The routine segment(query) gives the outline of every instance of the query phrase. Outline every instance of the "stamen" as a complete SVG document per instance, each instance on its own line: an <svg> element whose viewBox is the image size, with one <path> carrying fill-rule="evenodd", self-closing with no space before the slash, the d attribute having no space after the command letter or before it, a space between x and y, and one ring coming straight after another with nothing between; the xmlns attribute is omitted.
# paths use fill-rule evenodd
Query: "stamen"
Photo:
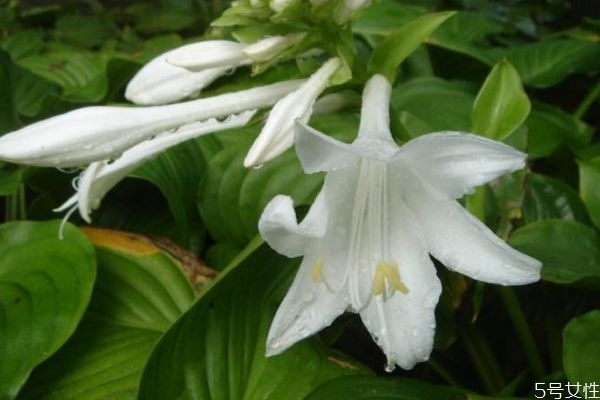
<svg viewBox="0 0 600 400"><path fill-rule="evenodd" d="M377 264L375 272L375 277L374 277L372 293L375 296L383 294L385 287L385 273L383 267L384 263L380 261Z"/></svg>
<svg viewBox="0 0 600 400"><path fill-rule="evenodd" d="M322 272L324 265L324 260L322 257L318 257L313 264L311 274L311 278L312 282L316 283L322 280Z"/></svg>
<svg viewBox="0 0 600 400"><path fill-rule="evenodd" d="M409 290L407 286L402 282L399 271L399 267L395 261L389 262L379 261L376 266L372 294L376 296L384 293L386 285L385 286L386 281L391 287L393 289L403 294L408 294Z"/></svg>
<svg viewBox="0 0 600 400"><path fill-rule="evenodd" d="M386 277L388 281L392 286L396 290L406 295L409 291L408 287L402 282L399 271L399 267L395 261L391 261L393 262L383 263Z"/></svg>

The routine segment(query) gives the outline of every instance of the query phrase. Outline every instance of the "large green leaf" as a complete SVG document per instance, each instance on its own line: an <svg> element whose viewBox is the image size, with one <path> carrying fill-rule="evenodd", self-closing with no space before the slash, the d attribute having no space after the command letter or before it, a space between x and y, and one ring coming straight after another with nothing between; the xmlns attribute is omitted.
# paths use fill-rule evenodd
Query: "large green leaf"
<svg viewBox="0 0 600 400"><path fill-rule="evenodd" d="M588 218L584 205L574 189L562 181L551 177L538 174L527 175L525 189L525 200L523 206L523 216L527 224L540 220L549 219L559 219L586 222Z"/></svg>
<svg viewBox="0 0 600 400"><path fill-rule="evenodd" d="M411 137L430 132L447 130L468 131L471 126L471 112L475 97L468 87L459 82L448 81L438 78L428 77L414 79L394 87L391 103L400 123L406 131L407 135ZM411 117L405 118L412 115L412 120L418 119L419 124L409 124Z"/></svg>
<svg viewBox="0 0 600 400"><path fill-rule="evenodd" d="M472 114L473 132L497 140L503 140L516 130L524 121L529 113L531 104L523 88L518 74L510 63L504 60L494 66L484 83L475 101Z"/></svg>
<svg viewBox="0 0 600 400"><path fill-rule="evenodd" d="M525 84L537 87L549 87L565 79L569 74L598 71L600 67L600 46L596 43L571 39L555 39L537 43L529 44L501 49L497 48L491 49L487 52L491 59L498 61L505 58L515 67Z"/></svg>
<svg viewBox="0 0 600 400"><path fill-rule="evenodd" d="M154 345L162 334L193 302L194 294L191 286L179 264L142 237L115 231L87 228L86 232L95 245L98 259L98 277L89 307L80 325L70 340L51 358L36 369L22 394L21 399L92 400L112 399L116 400L135 399L142 370Z"/></svg>
<svg viewBox="0 0 600 400"><path fill-rule="evenodd" d="M510 239L509 243L515 248L540 260L543 264L542 275L544 279L559 283L576 283L580 281L588 281L596 286L600 280L600 237L596 231L584 224L572 221L558 220L544 220L526 226L516 231Z"/></svg>
<svg viewBox="0 0 600 400"><path fill-rule="evenodd" d="M589 125L557 108L546 104L538 103L534 103L533 107L526 121L526 125L528 129L528 154L530 158L545 157L551 155L561 144L565 143L575 149L589 143L593 135L593 130Z"/></svg>
<svg viewBox="0 0 600 400"><path fill-rule="evenodd" d="M95 262L93 249L84 235L70 225L65 226L63 240L59 240L59 222L52 221L43 223L25 222L8 223L0 226L0 399L13 399L27 379L32 369L59 349L74 331L89 301L95 277Z"/></svg>
<svg viewBox="0 0 600 400"><path fill-rule="evenodd" d="M573 319L568 323L563 332L564 343L563 352L563 364L566 375L570 382L578 382L588 384L596 383L600 382L600 341L597 340L600 329L600 310L595 310Z"/></svg>
<svg viewBox="0 0 600 400"><path fill-rule="evenodd" d="M140 389L140 398L145 400L160 399L185 399L190 400L207 399L266 400L273 399L300 400L315 387L325 381L341 375L358 373L361 369L350 361L328 352L311 340L302 341L280 355L269 358L264 357L267 332L276 307L289 284L297 263L277 255L265 248L255 251L260 242L255 240L228 268L215 283L197 302L163 337L155 349L145 369Z"/></svg>
<svg viewBox="0 0 600 400"><path fill-rule="evenodd" d="M583 161L579 162L580 189L580 193L592 220L597 227L600 227L600 156L589 161Z"/></svg>
<svg viewBox="0 0 600 400"><path fill-rule="evenodd" d="M396 71L400 64L433 32L445 21L452 16L455 12L439 12L425 15L417 18L403 25L394 31L380 44L374 49L368 64L368 71L370 75L377 74L383 74L390 82L394 82L396 77Z"/></svg>
<svg viewBox="0 0 600 400"><path fill-rule="evenodd" d="M200 234L199 230L200 222L195 199L202 176L205 172L207 160L211 158L221 147L213 137L208 136L195 140L190 140L164 152L135 171L133 175L147 180L155 184L161 191L169 204L169 208L184 238L190 244L191 238ZM196 231L192 233L192 226Z"/></svg>

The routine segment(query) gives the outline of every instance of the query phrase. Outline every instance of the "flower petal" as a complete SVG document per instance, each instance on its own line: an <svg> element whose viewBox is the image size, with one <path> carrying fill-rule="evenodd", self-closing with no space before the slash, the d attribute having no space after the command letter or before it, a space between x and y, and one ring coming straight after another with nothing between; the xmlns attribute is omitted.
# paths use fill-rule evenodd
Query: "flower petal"
<svg viewBox="0 0 600 400"><path fill-rule="evenodd" d="M360 314L365 325L377 343L385 353L388 361L386 369L391 371L396 364L405 369L411 369L416 363L428 360L433 345L435 322L434 310L441 292L441 285L432 262L427 252L425 242L417 220L402 199L401 187L391 187L390 203L390 222L388 247L390 252L390 261L397 263L400 280L409 291L405 294L399 291L392 290L376 296Z"/></svg>
<svg viewBox="0 0 600 400"><path fill-rule="evenodd" d="M458 202L439 200L416 194L413 190L407 197L410 207L416 212L428 243L430 253L449 268L478 280L501 285L518 285L531 283L539 280L540 276L541 263L533 258L517 251L510 247L481 222L464 209Z"/></svg>
<svg viewBox="0 0 600 400"><path fill-rule="evenodd" d="M437 197L444 198L457 198L473 191L474 187L478 186L509 172L524 168L526 155L505 144L476 135L457 132L439 132L421 136L410 141L401 148L396 157L405 161L421 178L429 183L432 188L436 188Z"/></svg>
<svg viewBox="0 0 600 400"><path fill-rule="evenodd" d="M137 108L113 107L88 107L69 112L28 126L0 137L0 159L13 162L39 166L77 166L99 160L119 157L128 148L153 136L189 123L206 120L210 118L229 115L247 110L269 106L288 93L298 88L302 80L280 82L269 85L178 104Z"/></svg>
<svg viewBox="0 0 600 400"><path fill-rule="evenodd" d="M295 148L305 173L326 172L343 167L352 163L356 163L360 160L359 155L355 154L350 144L344 143L324 134L309 126L299 122L295 124Z"/></svg>
<svg viewBox="0 0 600 400"><path fill-rule="evenodd" d="M241 60L234 64L216 68L204 69L196 72L168 63L167 58L182 51L192 50L202 46L205 42L184 46L161 54L146 64L132 79L127 86L125 96L128 100L141 105L159 105L171 103L197 94L216 79L230 71L234 67L250 63L250 60Z"/></svg>
<svg viewBox="0 0 600 400"><path fill-rule="evenodd" d="M111 162L101 161L90 164L82 174L79 180L78 190L76 197L80 214L86 222L91 223L90 212L97 208L105 194L124 178L149 159L166 150L178 144L196 137L215 132L242 126L250 120L256 111L249 111L238 115L232 116L225 121L212 120L183 126L176 132L167 132L151 140L143 142L124 152L120 158ZM70 198L61 209L66 207L74 201Z"/></svg>
<svg viewBox="0 0 600 400"><path fill-rule="evenodd" d="M299 88L277 102L270 112L264 127L250 149L244 161L245 167L260 165L274 158L292 146L294 141L294 124L296 120L306 122L310 117L315 100L326 87L330 77L341 65L339 58L332 58L326 62Z"/></svg>
<svg viewBox="0 0 600 400"><path fill-rule="evenodd" d="M279 195L275 197L268 203L260 217L258 225L259 231L264 239L275 251L288 257L297 257L304 254L307 241L313 239L323 236L327 225L328 215L323 192L320 192L302 223L298 224L293 206L293 201L290 196Z"/></svg>
<svg viewBox="0 0 600 400"><path fill-rule="evenodd" d="M244 54L252 60L256 62L266 62L271 60L283 52L300 42L307 35L304 33L296 33L283 36L274 36L268 37L250 45L249 45L243 49Z"/></svg>
<svg viewBox="0 0 600 400"><path fill-rule="evenodd" d="M245 63L251 62L243 51L245 45L234 41L220 40L211 40L209 41L204 41L178 48L169 52L166 58L167 62L175 66L181 67L193 70L200 70L204 69L225 67L230 68Z"/></svg>
<svg viewBox="0 0 600 400"><path fill-rule="evenodd" d="M314 253L310 252L305 256L292 285L274 317L267 338L267 356L279 354L300 340L309 336L331 324L336 317L345 311L346 304L341 295L330 291L323 281L314 281L313 276L314 264L321 262L314 257Z"/></svg>

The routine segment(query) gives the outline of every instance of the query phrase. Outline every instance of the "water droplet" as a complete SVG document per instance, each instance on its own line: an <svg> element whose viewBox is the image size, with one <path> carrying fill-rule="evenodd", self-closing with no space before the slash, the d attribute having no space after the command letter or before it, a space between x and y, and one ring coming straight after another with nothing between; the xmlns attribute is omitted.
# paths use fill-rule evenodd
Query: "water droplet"
<svg viewBox="0 0 600 400"><path fill-rule="evenodd" d="M419 330L416 328L412 328L411 330L411 334L414 338L415 337L419 336Z"/></svg>
<svg viewBox="0 0 600 400"><path fill-rule="evenodd" d="M303 297L303 301L307 302L311 302L314 298L314 294L312 292L308 291L309 292L304 293Z"/></svg>
<svg viewBox="0 0 600 400"><path fill-rule="evenodd" d="M224 73L225 76L230 75L231 75L235 72L236 68L234 67L227 69Z"/></svg>
<svg viewBox="0 0 600 400"><path fill-rule="evenodd" d="M60 167L60 166L56 169L63 173L70 174L78 171L80 169L77 167Z"/></svg>
<svg viewBox="0 0 600 400"><path fill-rule="evenodd" d="M222 116L216 117L216 121L220 123L224 123L229 122L230 118L231 120L231 115L226 115Z"/></svg>
<svg viewBox="0 0 600 400"><path fill-rule="evenodd" d="M87 144L83 146L84 150L89 150L93 149L93 145L91 144Z"/></svg>
<svg viewBox="0 0 600 400"><path fill-rule="evenodd" d="M258 164L253 166L252 165L252 169L257 170L261 169L264 165L265 164Z"/></svg>

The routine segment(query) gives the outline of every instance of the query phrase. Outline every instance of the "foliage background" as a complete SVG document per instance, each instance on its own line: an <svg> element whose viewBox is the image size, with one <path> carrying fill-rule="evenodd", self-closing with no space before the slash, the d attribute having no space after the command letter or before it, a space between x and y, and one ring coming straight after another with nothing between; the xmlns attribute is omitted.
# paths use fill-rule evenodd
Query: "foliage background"
<svg viewBox="0 0 600 400"><path fill-rule="evenodd" d="M392 30L429 11L460 10L403 63L392 101L392 129L400 142L433 130L477 130L476 96L493 66L505 59L517 70L533 106L523 124L503 140L530 153L530 169L507 176L465 201L469 207L515 247L544 261L543 282L525 287L503 288L478 283L438 268L445 290L437 311L436 349L430 361L408 371L383 372L384 358L355 315L345 315L317 336L274 358L264 359L264 343L270 320L298 264L273 253L256 238L256 222L265 204L277 193L288 193L304 210L319 189L323 176L303 174L292 150L258 170L244 170L241 160L260 129L260 124L187 142L151 161L111 192L94 215L94 227L82 231L68 225L64 242L57 239L58 223L52 210L72 194L73 172L0 163L0 202L4 224L0 226L0 399L129 399L133 398L248 399L423 399L535 397L535 383L600 383L600 235L600 148L598 144L600 80L600 11L595 1L404 1L382 0L360 15L353 25L360 61ZM124 85L143 64L159 53L187 42L228 33L208 26L228 4L220 1L47 1L0 1L0 134L40 119L86 105L123 103ZM352 140L358 125L357 108L313 118L310 125L344 140ZM299 75L301 70L291 61L253 78L255 84ZM217 82L207 94L245 87L247 71L242 70ZM348 87L360 91L359 82L349 82Z"/></svg>

